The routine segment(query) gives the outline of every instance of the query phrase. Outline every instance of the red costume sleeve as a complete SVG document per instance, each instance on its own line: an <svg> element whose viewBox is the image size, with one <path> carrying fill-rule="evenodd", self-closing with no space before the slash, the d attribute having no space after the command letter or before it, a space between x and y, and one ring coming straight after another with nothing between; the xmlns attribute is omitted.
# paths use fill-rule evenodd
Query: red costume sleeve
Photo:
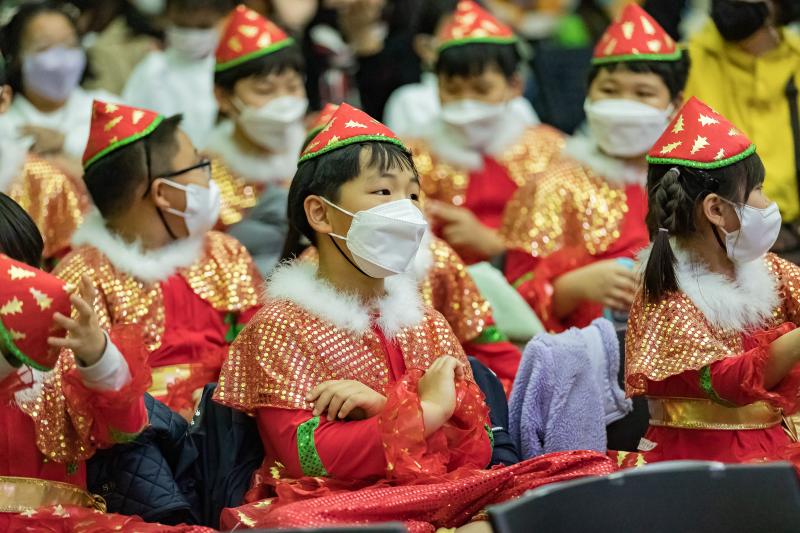
<svg viewBox="0 0 800 533"><path fill-rule="evenodd" d="M146 362L147 354L144 346L140 328L136 326L117 326L112 329L109 335L126 360L131 377L130 381L118 391L102 391L87 389L74 365L63 377L63 387L67 411L71 418L91 421L90 429L92 440L96 447L106 447L122 442L128 442L137 436L148 423L148 419L144 401L144 394L150 385L150 369Z"/></svg>
<svg viewBox="0 0 800 533"><path fill-rule="evenodd" d="M385 477L386 463L383 452L383 446L376 417L360 421L329 421L324 416L319 418L319 424L313 432L313 442L305 442L304 446L298 447L298 428L314 418L312 411L275 408L262 408L257 410L257 423L265 445L286 468L286 474L292 478L300 478L306 475L319 474L310 470L307 456L301 462L300 453L306 453L315 448L320 462L328 476L343 479L364 479Z"/></svg>
<svg viewBox="0 0 800 533"><path fill-rule="evenodd" d="M483 396L476 384L468 381L458 381L456 385L457 403L453 416L442 428L426 439L424 435L424 424L417 387L424 372L413 368L398 382L389 389L385 408L378 417L380 434L384 443L388 476L402 482L412 482L424 477L440 475L464 466L481 469L489 463L492 451L491 439L487 430L489 418Z"/></svg>
<svg viewBox="0 0 800 533"><path fill-rule="evenodd" d="M598 304L587 301L582 303L568 316L561 319L554 314L554 281L566 273L590 264L593 260L583 249L573 248L564 248L543 258L535 257L528 253L517 250L510 250L506 256L505 274L508 280L531 307L548 331L560 332L572 326L583 327L602 314L602 307Z"/></svg>

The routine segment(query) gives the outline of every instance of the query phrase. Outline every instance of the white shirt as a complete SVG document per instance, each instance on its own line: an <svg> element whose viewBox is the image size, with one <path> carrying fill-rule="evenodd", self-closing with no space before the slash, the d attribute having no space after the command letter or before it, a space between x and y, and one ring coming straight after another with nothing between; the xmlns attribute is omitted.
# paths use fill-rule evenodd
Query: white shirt
<svg viewBox="0 0 800 533"><path fill-rule="evenodd" d="M384 123L396 134L401 137L419 137L420 127L430 122L431 118L439 114L440 106L437 76L430 72L423 72L421 76L421 82L402 86L393 91L385 106L384 113Z"/></svg>
<svg viewBox="0 0 800 533"><path fill-rule="evenodd" d="M123 100L130 105L152 110L166 116L182 113L181 129L188 134L195 146L201 147L206 145L208 136L216 121L218 108L214 93L213 74L215 60L213 55L197 60L188 58L169 48L165 51L153 51L137 65L127 82L123 92Z"/></svg>
<svg viewBox="0 0 800 533"><path fill-rule="evenodd" d="M36 108L21 94L16 94L8 111L0 117L0 122L4 122L3 127L8 127L15 130L27 125L43 127L58 131L65 136L63 149L66 154L79 159L82 157L88 138L90 126L92 103L94 99L111 102L119 102L118 97L104 90L94 90L90 91L77 87L61 108L51 113L43 113Z"/></svg>

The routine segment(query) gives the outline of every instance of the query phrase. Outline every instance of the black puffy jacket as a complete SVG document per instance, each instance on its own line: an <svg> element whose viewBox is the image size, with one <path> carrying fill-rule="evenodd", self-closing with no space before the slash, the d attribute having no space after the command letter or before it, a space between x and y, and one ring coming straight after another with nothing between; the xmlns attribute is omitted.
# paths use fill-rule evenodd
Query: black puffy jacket
<svg viewBox="0 0 800 533"><path fill-rule="evenodd" d="M110 512L128 515L137 515L146 521L168 524L189 523L198 523L194 465L199 455L187 433L188 423L179 415L157 400L145 393L145 403L149 418L149 425L133 442L98 451L87 463L87 486L89 491L105 498Z"/></svg>

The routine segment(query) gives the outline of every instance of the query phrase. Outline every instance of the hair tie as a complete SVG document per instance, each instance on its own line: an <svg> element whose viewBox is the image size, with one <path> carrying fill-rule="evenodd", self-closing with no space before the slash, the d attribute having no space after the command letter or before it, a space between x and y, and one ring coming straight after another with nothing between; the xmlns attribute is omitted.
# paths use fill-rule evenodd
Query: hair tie
<svg viewBox="0 0 800 533"><path fill-rule="evenodd" d="M669 230L666 228L660 227L658 231L661 232L669 234Z"/></svg>

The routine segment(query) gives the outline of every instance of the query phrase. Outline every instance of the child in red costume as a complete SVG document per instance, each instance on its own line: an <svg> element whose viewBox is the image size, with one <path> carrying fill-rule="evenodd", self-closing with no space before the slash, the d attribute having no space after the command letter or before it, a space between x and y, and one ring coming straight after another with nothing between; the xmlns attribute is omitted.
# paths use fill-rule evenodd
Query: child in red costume
<svg viewBox="0 0 800 533"><path fill-rule="evenodd" d="M211 178L211 163L199 155L186 134L177 127L181 117L166 118L147 110L95 101L90 135L84 157L85 182L97 208L72 237L73 250L53 272L73 286L86 274L99 293L93 304L103 328L127 322L142 325L152 373L151 394L190 420L204 385L217 379L219 369L238 330L257 310L262 281L249 254L235 238L212 230L217 222L220 206L219 189Z"/></svg>
<svg viewBox="0 0 800 533"><path fill-rule="evenodd" d="M650 406L650 426L639 448L646 461L689 459L740 462L781 458L791 440L781 421L798 410L800 391L800 321L800 268L769 253L781 227L781 216L776 204L763 195L762 186L766 172L753 144L739 129L695 97L688 101L650 151L648 228L654 243L641 259L646 266L629 322L626 345L626 390L629 395L647 395ZM790 434L795 432L794 424L789 421Z"/></svg>
<svg viewBox="0 0 800 533"><path fill-rule="evenodd" d="M635 274L620 258L629 263L649 241L644 221L647 209L645 154L663 131L681 100L687 73L687 60L667 33L639 6L630 4L607 30L595 49L585 107L589 126L587 135L577 135L568 141L559 161L553 164L534 182L518 191L508 205L500 233L508 249L505 265L506 277L529 304L548 330L558 332L571 327L586 327L605 310L627 312L635 290Z"/></svg>
<svg viewBox="0 0 800 533"><path fill-rule="evenodd" d="M43 241L31 219L18 205L3 196L0 205L4 219L15 221L12 227L4 227L0 246L0 425L10 430L0 444L0 531L73 531L76 527L143 532L201 531L205 528L171 527L144 523L136 517L103 514L106 505L101 498L86 492L86 461L97 449L132 440L148 424L143 395L150 381L140 330L136 327L122 326L105 333L100 327L97 316L89 304L95 297L95 290L87 279L82 280L79 293L70 297L63 281L36 268L41 260ZM17 261L3 253L11 253L30 262ZM74 319L68 318L72 306Z"/></svg>
<svg viewBox="0 0 800 533"><path fill-rule="evenodd" d="M409 152L389 129L359 110L343 103L326 127L311 141L303 154L290 191L289 216L293 230L286 250L295 249L302 234L317 247L320 262L294 261L278 269L267 285L268 302L239 336L222 370L215 401L252 414L258 422L266 457L241 508L224 510L221 522L225 527L293 527L403 520L413 532L465 525L486 505L521 495L526 490L548 482L613 471L613 466L604 455L582 451L553 454L496 470L484 470L492 453L492 437L482 393L474 382L460 343L441 314L422 303L415 278L405 274L418 250L427 225L417 205L421 187Z"/></svg>

